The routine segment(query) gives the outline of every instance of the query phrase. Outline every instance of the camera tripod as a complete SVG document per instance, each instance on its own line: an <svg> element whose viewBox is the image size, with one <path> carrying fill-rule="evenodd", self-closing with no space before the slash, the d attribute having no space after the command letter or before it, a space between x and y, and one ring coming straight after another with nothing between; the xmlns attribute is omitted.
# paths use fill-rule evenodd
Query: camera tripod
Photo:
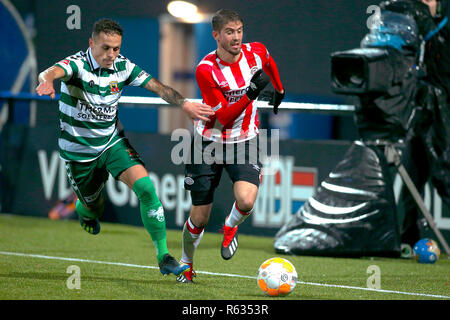
<svg viewBox="0 0 450 320"><path fill-rule="evenodd" d="M384 147L384 154L389 165L390 164L394 164L397 171L400 175L407 188L413 197L415 202L423 215L427 221L431 229L433 230L444 249L445 253L450 256L450 249L445 239L442 234L437 227L434 221L433 217L429 211L426 207L424 202L422 198L414 184L405 168L401 162L401 156L394 142L388 141L376 140L374 141L365 141L364 143L380 147Z"/></svg>

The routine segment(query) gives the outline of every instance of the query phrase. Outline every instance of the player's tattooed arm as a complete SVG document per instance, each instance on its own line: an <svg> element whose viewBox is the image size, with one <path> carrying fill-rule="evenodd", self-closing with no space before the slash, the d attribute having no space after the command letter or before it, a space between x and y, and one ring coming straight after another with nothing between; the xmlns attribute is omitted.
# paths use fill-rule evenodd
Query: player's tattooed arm
<svg viewBox="0 0 450 320"><path fill-rule="evenodd" d="M145 86L146 89L157 94L164 100L170 104L181 107L182 110L193 120L197 120L210 121L209 116L214 115L214 111L212 110L210 106L200 103L195 102L191 102L186 99L178 92L172 88L163 84L153 77Z"/></svg>
<svg viewBox="0 0 450 320"><path fill-rule="evenodd" d="M174 89L170 87L165 85L153 77L145 86L146 89L157 94L158 95L164 100L170 104L181 107L184 102L185 102L185 98L178 92Z"/></svg>

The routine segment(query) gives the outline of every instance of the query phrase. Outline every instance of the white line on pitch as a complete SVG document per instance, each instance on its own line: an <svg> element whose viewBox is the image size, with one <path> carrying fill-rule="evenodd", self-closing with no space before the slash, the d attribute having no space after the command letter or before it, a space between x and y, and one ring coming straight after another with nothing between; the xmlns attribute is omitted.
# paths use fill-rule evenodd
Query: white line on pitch
<svg viewBox="0 0 450 320"><path fill-rule="evenodd" d="M61 257L48 256L44 255L35 254L31 254L12 252L0 251L0 254L5 255L27 257L55 260L78 262L112 265L120 266L137 268L154 269L159 269L158 267L124 263L93 260L85 259ZM328 287L345 289L349 289L360 290L384 293L400 294L403 295L420 296L433 298L437 298L450 299L450 296L430 294L407 292L391 290L386 290L369 288L352 286L327 284L308 282L299 281L296 283L306 285ZM196 269L196 273L217 276L233 277L238 278L256 279L256 276L249 276L233 274L219 273L210 272L204 271L197 271Z"/></svg>

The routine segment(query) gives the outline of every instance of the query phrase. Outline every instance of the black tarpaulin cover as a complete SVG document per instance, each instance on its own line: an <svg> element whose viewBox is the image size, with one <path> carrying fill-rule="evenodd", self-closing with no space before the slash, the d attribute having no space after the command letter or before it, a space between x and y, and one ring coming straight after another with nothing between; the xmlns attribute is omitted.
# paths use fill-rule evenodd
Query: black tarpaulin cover
<svg viewBox="0 0 450 320"><path fill-rule="evenodd" d="M315 193L299 210L288 223L281 228L275 236L274 247L277 253L300 255L335 256L392 256L396 257L400 255L400 242L398 233L395 203L389 169L384 156L379 149L366 146L361 142L355 142L348 150L343 159L320 185Z"/></svg>

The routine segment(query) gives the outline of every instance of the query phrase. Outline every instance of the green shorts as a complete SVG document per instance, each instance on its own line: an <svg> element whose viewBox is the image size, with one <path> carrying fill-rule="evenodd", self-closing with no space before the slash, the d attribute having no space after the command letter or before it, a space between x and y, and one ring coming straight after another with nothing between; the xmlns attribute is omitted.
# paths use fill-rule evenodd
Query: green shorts
<svg viewBox="0 0 450 320"><path fill-rule="evenodd" d="M66 161L66 172L73 189L79 199L83 204L88 206L94 203L99 197L110 174L118 180L122 172L131 167L138 164L144 165L139 155L125 137L107 150L98 158L92 161L86 162L82 162Z"/></svg>

